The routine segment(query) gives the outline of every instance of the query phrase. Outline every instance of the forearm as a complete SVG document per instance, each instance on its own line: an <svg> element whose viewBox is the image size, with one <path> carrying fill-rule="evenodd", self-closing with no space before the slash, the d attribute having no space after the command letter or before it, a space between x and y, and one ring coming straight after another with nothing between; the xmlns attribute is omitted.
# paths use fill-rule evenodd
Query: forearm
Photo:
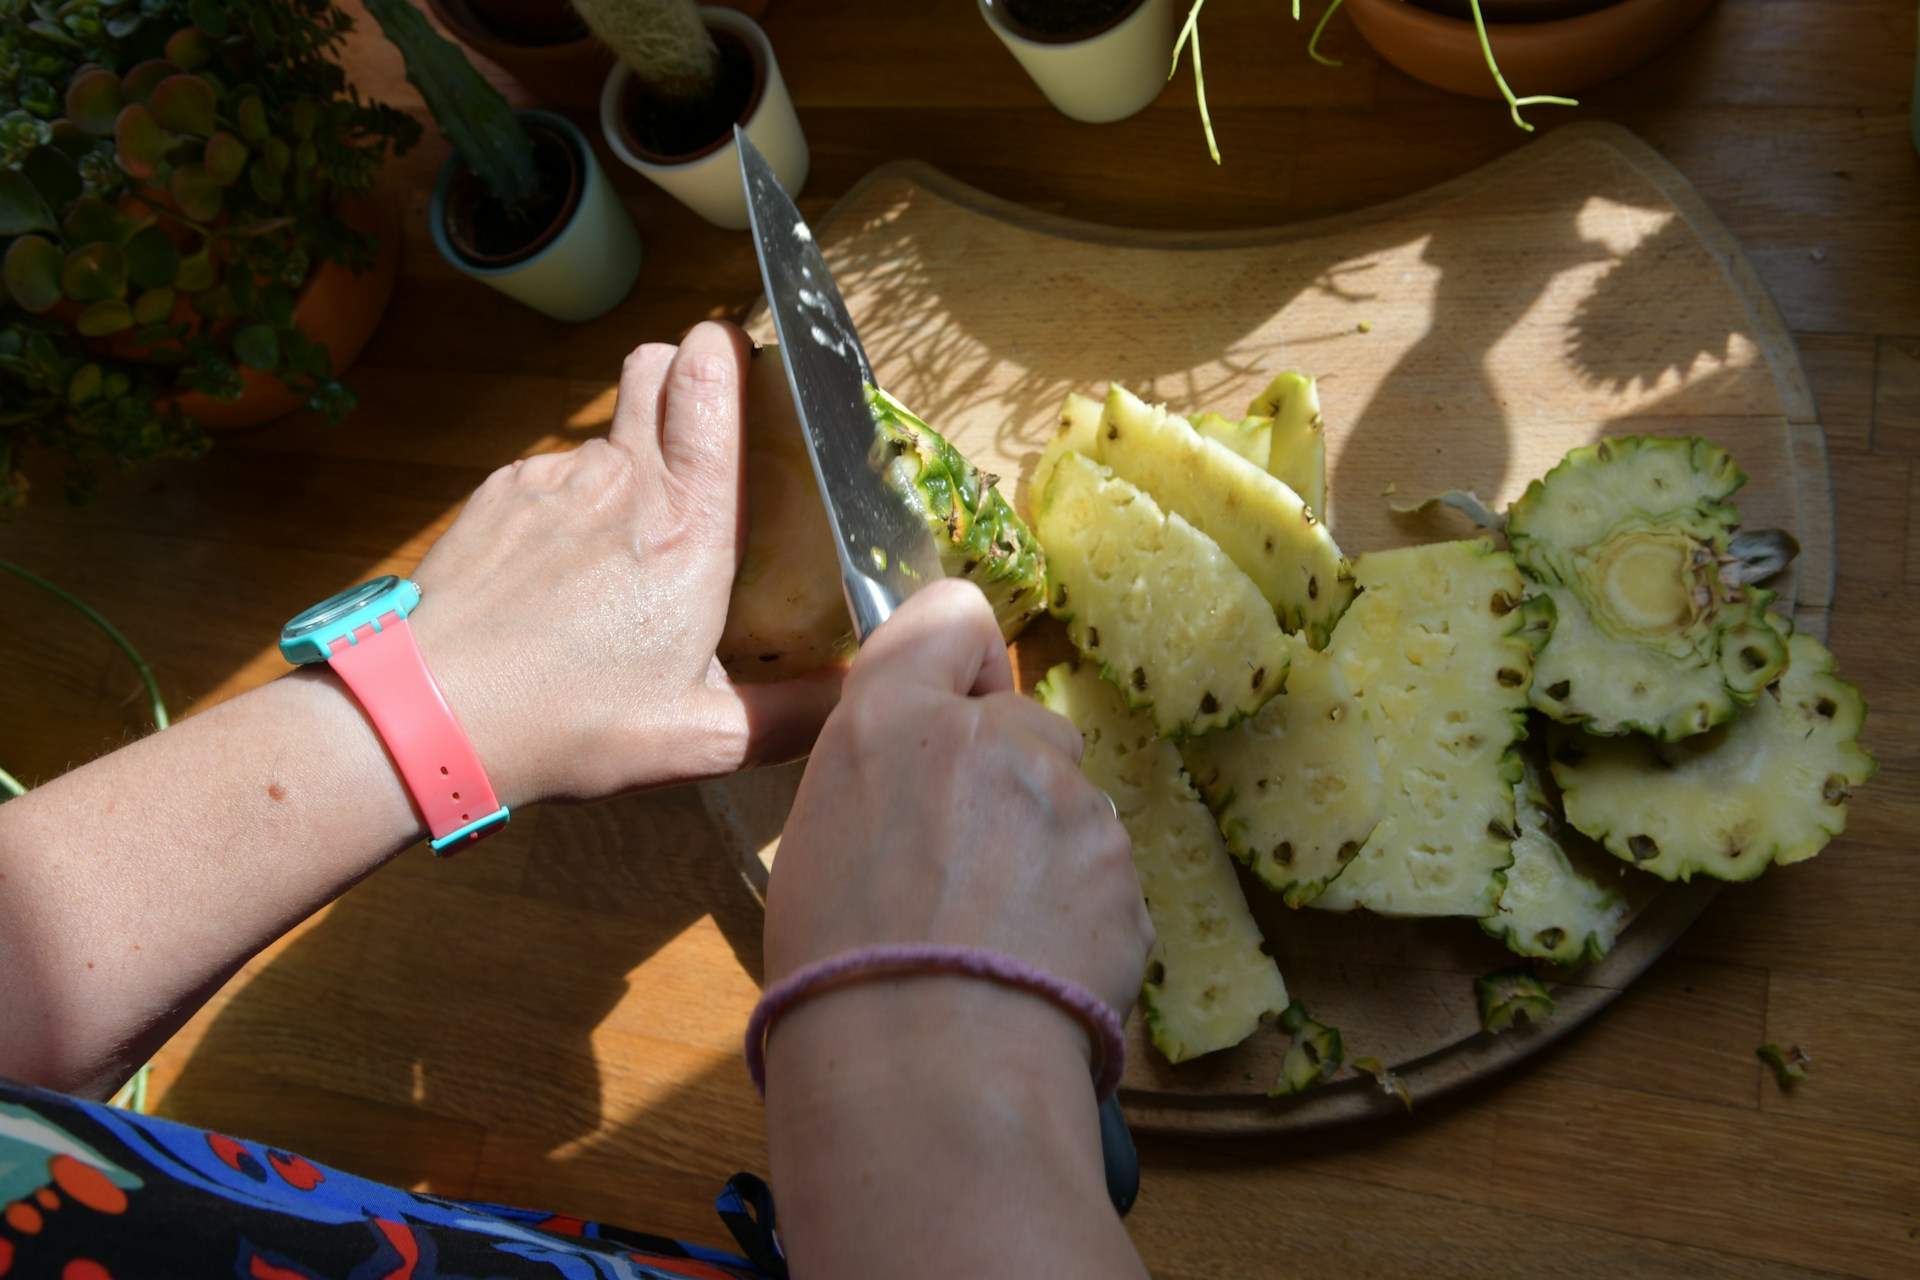
<svg viewBox="0 0 1920 1280"><path fill-rule="evenodd" d="M856 987L818 997L787 1014L769 1043L768 1135L782 1232L797 1278L823 1276L1136 1275L1145 1273L1106 1195L1084 1031L1046 1003L969 979L926 977Z"/></svg>
<svg viewBox="0 0 1920 1280"><path fill-rule="evenodd" d="M0 807L0 974L0 1076L99 1095L115 1086L255 952L420 836L419 819L375 732L338 680L325 672L303 672L274 682L91 763Z"/></svg>

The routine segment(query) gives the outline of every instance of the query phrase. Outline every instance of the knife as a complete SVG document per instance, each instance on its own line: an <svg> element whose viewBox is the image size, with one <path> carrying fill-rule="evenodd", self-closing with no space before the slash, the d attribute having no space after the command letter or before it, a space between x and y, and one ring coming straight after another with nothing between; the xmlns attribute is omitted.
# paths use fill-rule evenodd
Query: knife
<svg viewBox="0 0 1920 1280"><path fill-rule="evenodd" d="M737 124L734 133L760 270L793 399L834 539L845 593L857 640L863 642L916 588L943 575L934 540L924 521L887 489L875 460L875 427L864 390L876 380L845 303L811 231L768 163ZM1138 1157L1116 1097L1100 1105L1100 1125L1107 1190L1117 1212L1124 1217L1138 1194Z"/></svg>

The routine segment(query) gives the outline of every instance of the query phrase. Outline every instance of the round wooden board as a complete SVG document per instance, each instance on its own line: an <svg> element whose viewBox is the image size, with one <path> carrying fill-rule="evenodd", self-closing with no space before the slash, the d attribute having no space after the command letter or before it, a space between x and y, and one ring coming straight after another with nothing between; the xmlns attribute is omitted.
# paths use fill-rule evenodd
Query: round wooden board
<svg viewBox="0 0 1920 1280"><path fill-rule="evenodd" d="M1099 394L1111 379L1183 413L1212 408L1235 414L1281 369L1318 374L1329 435L1329 522L1347 554L1472 534L1457 515L1394 516L1388 503L1468 487L1501 508L1570 448L1609 434L1705 435L1732 449L1751 480L1739 499L1746 524L1792 529L1803 550L1779 597L1800 628L1824 637L1833 588L1831 495L1823 437L1791 339L1741 250L1685 180L1646 145L1615 125L1565 128L1493 165L1410 199L1324 221L1273 230L1187 235L1099 228L1021 209L910 162L879 169L814 225L882 382L1001 480L1026 511L1028 478L1068 390ZM1713 897L1712 884L1666 885L1619 869L1635 915L1609 958L1558 985L1559 1012L1543 1026L1490 1037L1479 1030L1471 979L1512 960L1470 920L1407 921L1289 909L1249 881L1249 897L1294 996L1343 1032L1348 1057L1375 1056L1399 1071L1418 1102L1508 1066L1595 1014L1658 957ZM1296 1099L1267 1099L1288 1041L1269 1028L1232 1050L1173 1067L1150 1048L1136 1017L1122 1099L1135 1126L1184 1132L1241 1133L1295 1130L1383 1113L1400 1105L1355 1076ZM707 785L704 796L752 883L764 878L801 770L796 764ZM1025 684L1068 653L1060 627L1043 622L1014 646Z"/></svg>

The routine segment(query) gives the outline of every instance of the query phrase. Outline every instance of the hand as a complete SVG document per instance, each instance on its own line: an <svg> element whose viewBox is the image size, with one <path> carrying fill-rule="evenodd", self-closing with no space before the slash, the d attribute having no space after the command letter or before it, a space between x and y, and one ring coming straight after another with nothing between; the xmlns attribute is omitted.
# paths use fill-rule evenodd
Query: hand
<svg viewBox="0 0 1920 1280"><path fill-rule="evenodd" d="M625 360L610 435L572 450L520 460L489 476L414 574L424 597L411 622L424 656L506 804L553 797L586 798L723 774L747 764L803 754L838 695L833 676L756 686L734 686L714 658L742 542L743 378L749 343L734 326L704 323L679 345L644 344Z"/></svg>
<svg viewBox="0 0 1920 1280"><path fill-rule="evenodd" d="M1137 994L1152 935L1124 831L1106 798L1079 773L1082 738L1070 722L1015 692L1006 650L986 601L972 585L943 581L918 593L869 639L850 670L843 701L820 736L781 842L770 888L766 934L768 983L808 963L857 947L886 941L964 944L999 951L1086 987L1124 1016ZM1031 996L974 982L992 997L1049 1008Z"/></svg>

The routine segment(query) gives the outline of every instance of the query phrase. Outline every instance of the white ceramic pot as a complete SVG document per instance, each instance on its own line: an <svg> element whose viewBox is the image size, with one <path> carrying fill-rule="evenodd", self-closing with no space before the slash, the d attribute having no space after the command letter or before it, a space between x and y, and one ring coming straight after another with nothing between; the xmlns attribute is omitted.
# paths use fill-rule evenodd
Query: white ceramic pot
<svg viewBox="0 0 1920 1280"><path fill-rule="evenodd" d="M1145 0L1111 27L1082 39L1064 42L1035 40L1012 29L1003 18L997 0L978 0L979 8L988 25L1057 109L1074 120L1092 123L1114 122L1139 112L1156 98L1169 79L1175 27L1174 0Z"/></svg>
<svg viewBox="0 0 1920 1280"><path fill-rule="evenodd" d="M500 265L478 265L461 256L446 232L446 204L450 188L463 163L456 152L443 165L430 199L429 217L431 236L441 256L458 270L559 321L579 322L599 317L623 300L631 290L641 265L642 247L638 231L600 166L587 135L558 114L528 109L517 113L524 122L540 124L567 137L581 163L581 192L571 220L543 248L521 261Z"/></svg>
<svg viewBox="0 0 1920 1280"><path fill-rule="evenodd" d="M600 121L608 146L620 159L710 222L727 229L745 229L749 221L736 146L730 133L711 149L691 159L675 163L637 150L622 125L623 107L632 78L631 69L619 63L606 80L600 98ZM701 12L708 27L734 35L747 45L761 72L760 95L743 127L755 146L768 159L786 192L797 196L809 173L810 155L791 98L766 33L749 16L732 9L706 5Z"/></svg>

